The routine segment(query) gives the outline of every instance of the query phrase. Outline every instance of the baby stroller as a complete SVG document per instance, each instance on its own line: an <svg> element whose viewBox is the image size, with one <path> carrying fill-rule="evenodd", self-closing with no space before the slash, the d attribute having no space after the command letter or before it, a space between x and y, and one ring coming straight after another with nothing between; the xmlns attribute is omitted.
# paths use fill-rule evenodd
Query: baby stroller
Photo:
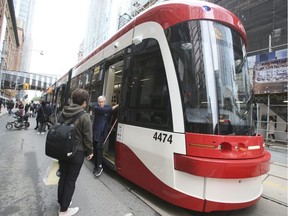
<svg viewBox="0 0 288 216"><path fill-rule="evenodd" d="M30 125L29 120L28 122L29 114L22 115L21 111L19 110L17 110L14 114L14 118L16 118L16 120L12 122L7 122L6 127L8 129L12 129L13 127L13 126L18 129L27 129Z"/></svg>

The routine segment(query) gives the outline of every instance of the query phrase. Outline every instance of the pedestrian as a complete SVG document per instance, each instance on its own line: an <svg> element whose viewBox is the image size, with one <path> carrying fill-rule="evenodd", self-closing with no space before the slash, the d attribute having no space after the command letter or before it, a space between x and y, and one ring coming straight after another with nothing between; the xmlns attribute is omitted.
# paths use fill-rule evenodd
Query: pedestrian
<svg viewBox="0 0 288 216"><path fill-rule="evenodd" d="M40 127L39 125L37 134L41 134L44 135L46 131L46 126L49 115L48 117L48 106L47 108L46 103L47 102L43 101L42 100L41 105L38 110L38 115L37 115L39 123L40 123Z"/></svg>
<svg viewBox="0 0 288 216"><path fill-rule="evenodd" d="M18 108L22 117L24 114L24 105L22 101L20 101L18 105Z"/></svg>
<svg viewBox="0 0 288 216"><path fill-rule="evenodd" d="M26 115L28 113L30 106L29 102L28 104L27 102L24 107L25 113Z"/></svg>
<svg viewBox="0 0 288 216"><path fill-rule="evenodd" d="M33 100L32 99L30 106L30 110L32 117L34 114L35 108L35 104Z"/></svg>
<svg viewBox="0 0 288 216"><path fill-rule="evenodd" d="M50 129L51 117L51 116L53 113L52 105L51 105L49 101L47 101L46 105L48 112L48 119L46 120L46 124L48 131Z"/></svg>
<svg viewBox="0 0 288 216"><path fill-rule="evenodd" d="M36 128L35 126L34 130L38 130L39 126L39 116L38 112L41 105L40 104L36 104L35 107L35 111L34 111L36 115L36 119L35 117L36 121ZM42 101L39 102L42 103Z"/></svg>
<svg viewBox="0 0 288 216"><path fill-rule="evenodd" d="M11 115L12 114L12 110L14 107L14 101L10 99L7 104L7 106L8 114Z"/></svg>
<svg viewBox="0 0 288 216"><path fill-rule="evenodd" d="M93 145L95 161L95 166L93 170L93 172L96 177L100 176L103 170L102 164L103 152L103 148L104 142L108 133L108 129L109 125L108 124L110 116L113 110L115 110L118 106L118 104L114 105L115 106L106 105L106 98L103 96L99 96L97 100L97 104L94 108L94 113L95 115L93 123Z"/></svg>
<svg viewBox="0 0 288 216"><path fill-rule="evenodd" d="M67 216L73 215L77 213L79 209L78 207L73 208L69 208L75 188L76 181L80 172L80 170L84 161L85 154L86 152L87 159L91 160L93 156L92 131L90 116L87 112L79 117L75 122L75 139L77 143L77 149L78 149L73 157L67 160L63 161L59 160L60 170L60 177L58 185L58 202L60 206L59 216L63 215ZM60 116L65 122L69 122L75 115L82 111L86 109L89 97L88 93L83 89L77 89L72 92L72 102L69 106L65 106L61 115Z"/></svg>
<svg viewBox="0 0 288 216"><path fill-rule="evenodd" d="M1 109L3 101L2 102L2 98L0 98L0 112L1 114Z"/></svg>
<svg viewBox="0 0 288 216"><path fill-rule="evenodd" d="M275 124L274 120L272 116L270 116L269 119L268 134L268 138L271 139L272 142L275 142L275 134L274 136L275 128Z"/></svg>

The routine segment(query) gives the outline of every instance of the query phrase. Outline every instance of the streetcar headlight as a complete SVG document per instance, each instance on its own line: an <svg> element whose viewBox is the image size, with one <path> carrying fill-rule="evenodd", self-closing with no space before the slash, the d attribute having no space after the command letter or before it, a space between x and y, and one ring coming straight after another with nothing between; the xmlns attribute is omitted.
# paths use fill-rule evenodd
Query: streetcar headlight
<svg viewBox="0 0 288 216"><path fill-rule="evenodd" d="M222 151L231 151L232 149L232 145L230 143L224 142L222 143L218 146L218 150L219 149Z"/></svg>
<svg viewBox="0 0 288 216"><path fill-rule="evenodd" d="M237 146L237 150L240 151L246 151L247 150L245 144L241 143L240 142Z"/></svg>

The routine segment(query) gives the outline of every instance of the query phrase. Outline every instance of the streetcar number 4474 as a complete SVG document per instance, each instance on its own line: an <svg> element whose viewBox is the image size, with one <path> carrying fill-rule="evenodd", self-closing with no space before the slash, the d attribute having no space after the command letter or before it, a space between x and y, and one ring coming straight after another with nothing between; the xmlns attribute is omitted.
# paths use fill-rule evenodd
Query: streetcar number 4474
<svg viewBox="0 0 288 216"><path fill-rule="evenodd" d="M163 143L167 142L171 144L173 140L172 137L172 135L169 135L165 133L161 133L155 132L153 136L154 140L156 141L163 142Z"/></svg>

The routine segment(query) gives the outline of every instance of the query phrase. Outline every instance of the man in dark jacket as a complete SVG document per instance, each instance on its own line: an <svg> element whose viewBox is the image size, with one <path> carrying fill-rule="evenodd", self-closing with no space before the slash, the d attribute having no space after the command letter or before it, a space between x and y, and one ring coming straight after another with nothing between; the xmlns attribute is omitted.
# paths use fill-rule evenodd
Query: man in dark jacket
<svg viewBox="0 0 288 216"><path fill-rule="evenodd" d="M46 129L47 119L48 113L48 109L46 105L46 102L44 101L42 101L37 113L37 120L38 120L40 124L39 129L38 126L37 124L36 128L37 126L38 130L37 134L43 134L44 136Z"/></svg>
<svg viewBox="0 0 288 216"><path fill-rule="evenodd" d="M8 114L11 115L12 113L12 109L14 108L14 104L13 100L9 100L7 106Z"/></svg>
<svg viewBox="0 0 288 216"><path fill-rule="evenodd" d="M73 215L77 213L79 209L78 207L73 208L69 208L75 188L76 181L80 172L84 159L86 152L86 159L91 160L93 156L92 131L90 116L88 113L83 113L75 122L75 138L77 145L77 150L74 156L68 160L63 161L59 161L60 167L60 177L58 185L58 200L60 207L59 216L64 215ZM77 89L72 92L72 104L63 108L62 116L60 116L64 121L68 123L72 120L74 116L86 109L89 97L88 93L83 89Z"/></svg>
<svg viewBox="0 0 288 216"><path fill-rule="evenodd" d="M105 139L108 133L108 126L109 128L108 122L110 115L114 109L118 108L118 104L114 106L113 107L105 104L106 100L104 96L99 96L97 100L98 104L99 105L96 105L94 109L95 113L95 117L93 123L93 140L94 156L96 157L95 162L95 167L93 171L93 172L96 177L100 176L103 170L102 163L103 151L103 147Z"/></svg>

